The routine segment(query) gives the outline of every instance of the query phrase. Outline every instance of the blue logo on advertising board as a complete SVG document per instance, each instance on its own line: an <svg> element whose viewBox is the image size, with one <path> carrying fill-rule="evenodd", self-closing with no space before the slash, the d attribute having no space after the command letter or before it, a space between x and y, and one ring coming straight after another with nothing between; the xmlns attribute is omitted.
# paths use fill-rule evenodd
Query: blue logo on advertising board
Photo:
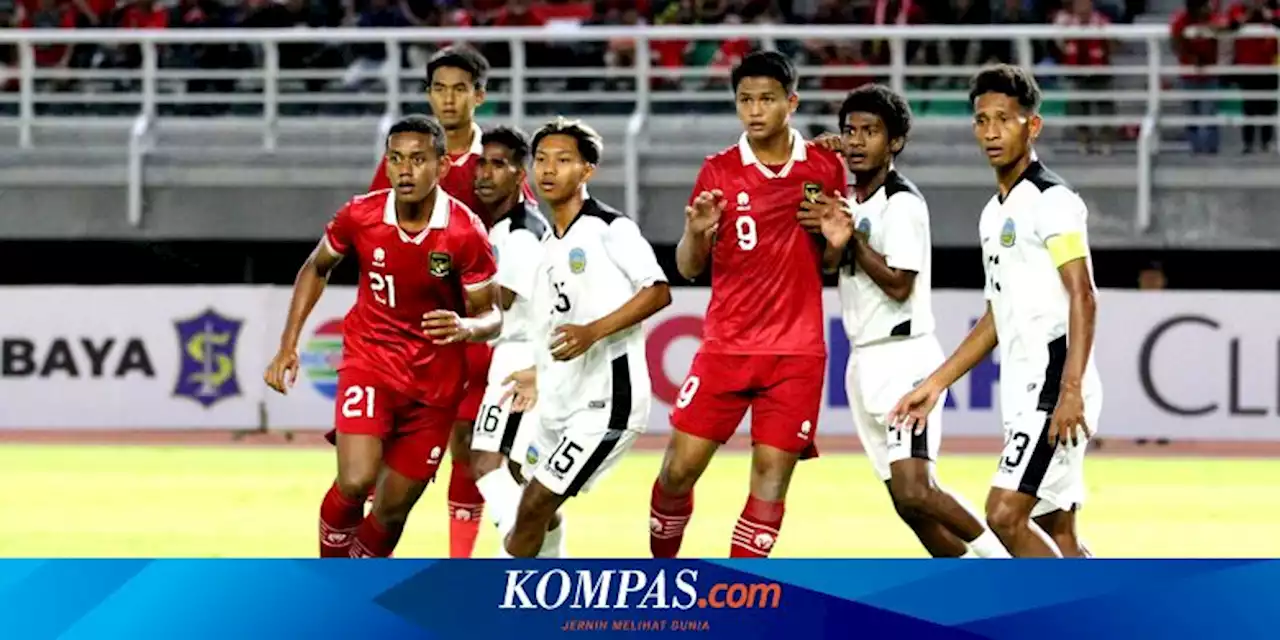
<svg viewBox="0 0 1280 640"><path fill-rule="evenodd" d="M173 395L191 397L207 408L225 398L239 395L240 391L235 368L235 348L243 322L222 316L212 309L208 309L203 314L187 320L175 322L180 347L180 368Z"/></svg>

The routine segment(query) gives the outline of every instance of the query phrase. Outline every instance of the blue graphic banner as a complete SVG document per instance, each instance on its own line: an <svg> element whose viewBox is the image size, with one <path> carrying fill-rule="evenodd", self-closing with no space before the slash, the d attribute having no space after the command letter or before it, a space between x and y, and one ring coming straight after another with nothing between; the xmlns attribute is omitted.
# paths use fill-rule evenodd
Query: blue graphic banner
<svg viewBox="0 0 1280 640"><path fill-rule="evenodd" d="M573 634L680 634L711 638L776 638L780 640L871 637L936 638L1054 639L1270 637L1280 625L1280 560L1121 561L841 560L670 561L190 560L16 560L0 562L0 638L219 638L388 639L535 640Z"/></svg>

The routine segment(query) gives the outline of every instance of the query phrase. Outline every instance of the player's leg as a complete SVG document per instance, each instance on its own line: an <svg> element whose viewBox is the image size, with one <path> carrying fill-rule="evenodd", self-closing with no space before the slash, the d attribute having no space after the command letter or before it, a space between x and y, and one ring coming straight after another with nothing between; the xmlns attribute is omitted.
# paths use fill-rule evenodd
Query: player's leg
<svg viewBox="0 0 1280 640"><path fill-rule="evenodd" d="M376 377L359 371L347 369L339 372L338 395L335 404L335 430L327 436L336 447L338 475L321 503L319 522L320 557L348 557L358 527L364 517L364 505L377 480L383 457L383 440L390 431L396 394L377 385Z"/></svg>
<svg viewBox="0 0 1280 640"><path fill-rule="evenodd" d="M486 511L494 525L504 532L511 528L522 491L521 481L508 461L516 455L525 456L528 444L527 434L538 426L539 419L536 413L514 413L509 411L511 401L501 402L505 388L499 381L486 389L472 433L471 442L471 467L478 488L487 506Z"/></svg>
<svg viewBox="0 0 1280 640"><path fill-rule="evenodd" d="M1039 409L1009 420L1005 423L1006 441L986 504L986 516L988 525L1014 557L1061 557L1061 553L1051 537L1032 520L1033 513L1042 498L1057 498L1046 493L1048 489L1061 482L1060 477L1064 470L1056 459L1057 447L1048 441L1047 434L1051 413Z"/></svg>
<svg viewBox="0 0 1280 640"><path fill-rule="evenodd" d="M898 514L911 528L933 557L965 557L1006 558L1011 557L996 535L985 527L982 518L962 499L937 483L933 460L921 457L913 457L894 461L891 465L890 493Z"/></svg>
<svg viewBox="0 0 1280 640"><path fill-rule="evenodd" d="M768 557L777 540L785 512L785 501L795 466L799 460L818 456L815 444L825 369L825 356L766 356L751 358L748 368L762 390L752 402L752 467L748 498L732 535L729 557Z"/></svg>
<svg viewBox="0 0 1280 640"><path fill-rule="evenodd" d="M693 512L693 489L720 445L728 441L742 420L749 405L747 397L739 392L747 387L749 372L742 367L745 357L700 353L695 356L688 376L682 386L671 414L672 433L665 452L661 468L652 488L649 521L651 554L656 558L673 558L678 554L686 528Z"/></svg>
<svg viewBox="0 0 1280 640"><path fill-rule="evenodd" d="M553 449L540 460L524 490L518 509L515 526L505 537L504 546L507 555L514 557L546 557L547 539L564 527L553 527L558 510L568 499L587 492L609 472L633 445L639 433L639 429L628 429L628 408L624 407L614 412L587 411L575 414L565 426Z"/></svg>
<svg viewBox="0 0 1280 640"><path fill-rule="evenodd" d="M383 463L385 468L380 477L373 507L360 525L351 552L352 557L389 557L399 540L411 511L427 486L435 476L451 437L451 424L456 411L413 403L404 405L397 416L394 433L383 443Z"/></svg>
<svg viewBox="0 0 1280 640"><path fill-rule="evenodd" d="M468 380L466 394L458 410L450 440L451 470L448 489L448 508L450 527L450 558L466 558L471 557L478 534L485 500L476 485L475 476L470 466L470 460L472 427L476 419L485 392L492 351L488 344L474 343L466 345Z"/></svg>
<svg viewBox="0 0 1280 640"><path fill-rule="evenodd" d="M1033 519L1037 525L1047 532L1057 545L1064 558L1089 558L1093 556L1077 535L1076 528L1076 509L1067 510L1054 508L1051 512L1040 515L1033 515Z"/></svg>

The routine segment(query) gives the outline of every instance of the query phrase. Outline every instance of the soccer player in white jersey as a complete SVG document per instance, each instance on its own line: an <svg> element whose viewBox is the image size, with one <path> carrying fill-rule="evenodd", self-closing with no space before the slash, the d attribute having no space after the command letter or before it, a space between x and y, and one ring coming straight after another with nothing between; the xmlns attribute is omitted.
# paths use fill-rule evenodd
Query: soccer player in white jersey
<svg viewBox="0 0 1280 640"><path fill-rule="evenodd" d="M550 226L533 199L525 196L526 163L530 154L529 140L521 131L507 127L495 127L483 133L475 163L474 196L486 209L481 215L494 222L489 237L498 266L496 278L504 314L503 332L493 342L493 352L486 387L471 437L471 467L480 491L489 507L486 512L501 533L513 527L524 480L520 466L540 425L536 411L512 412L510 400L504 401L507 377L534 365L534 346L529 339L536 274L543 257L543 243ZM564 529L558 518L552 523L539 557L557 557L562 551Z"/></svg>
<svg viewBox="0 0 1280 640"><path fill-rule="evenodd" d="M886 483L896 511L933 557L1008 557L1007 551L970 508L937 483L933 467L940 449L942 401L929 413L927 426L917 434L900 428L886 420L896 401L944 361L944 354L935 334L931 304L931 242L928 207L919 190L893 166L895 158L905 148L912 121L907 101L885 85L866 85L847 94L839 112L840 145L847 166L854 177L850 243L830 243L824 260L828 270L837 270L844 325L852 347L845 379L854 426L880 480Z"/></svg>
<svg viewBox="0 0 1280 640"><path fill-rule="evenodd" d="M586 186L600 160L602 144L599 134L581 122L558 118L539 129L532 139L536 185L552 210L552 234L545 240L545 257L536 277L533 320L537 326L530 334L535 346L536 371L532 381L526 371L513 376L516 409L525 410L535 401L543 422L529 456L537 462L521 498L514 528L505 538L505 551L513 557L533 557L541 550L548 527L563 502L588 489L621 458L647 426L652 394L642 322L671 303L670 288L651 248L635 222L586 194Z"/></svg>
<svg viewBox="0 0 1280 640"><path fill-rule="evenodd" d="M1032 145L1041 131L1040 90L1028 70L1003 64L983 70L973 79L970 92L975 137L996 173L998 192L983 209L978 228L984 257L986 312L950 358L896 405L893 420L919 433L944 391L999 345L1001 365L1000 401L1005 444L986 504L987 523L1012 554L1018 557L1088 556L1075 533L1075 513L1085 499L1083 465L1088 438L1095 432L1102 402L1101 382L1092 357L1096 303L1086 225L1087 208L1079 195L1037 160Z"/></svg>

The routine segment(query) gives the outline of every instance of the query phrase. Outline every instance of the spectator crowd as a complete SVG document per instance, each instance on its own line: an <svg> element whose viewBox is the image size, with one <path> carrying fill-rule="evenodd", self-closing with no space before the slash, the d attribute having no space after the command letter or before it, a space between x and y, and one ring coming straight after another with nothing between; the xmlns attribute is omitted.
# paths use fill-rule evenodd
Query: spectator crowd
<svg viewBox="0 0 1280 640"><path fill-rule="evenodd" d="M1097 25L1130 21L1146 11L1145 0L115 0L0 0L0 26L23 29L92 29L108 27L132 29L369 27L449 27L574 25L855 24L1024 24ZM356 90L379 79L389 65L421 69L437 43L406 46L400 60L389 60L384 45L377 43L343 46L320 42L282 45L279 63L284 70L330 69L342 79L301 79L297 91ZM1189 0L1172 22L1174 52L1182 65L1197 68L1217 63L1221 35L1246 24L1277 23L1277 0L1244 0L1220 9L1214 0ZM841 92L877 79L869 68L889 62L887 41L777 41L773 43L802 64L840 70L813 81L808 87ZM526 59L530 68L627 68L634 64L637 44L628 38L610 41L528 44ZM651 43L652 62L658 69L727 68L759 44L742 38L719 41L660 41ZM1019 62L1016 50L1008 41L914 41L906 47L911 64L973 66L995 61ZM49 45L35 48L35 63L42 68L135 69L141 64L138 46ZM245 69L262 65L261 50L248 45L178 45L162 48L160 65L168 68ZM1035 43L1033 62L1067 67L1109 65L1117 50L1116 43L1098 39ZM1181 81L1187 89L1215 88L1228 81L1251 91L1277 91L1276 74L1223 78L1201 72L1187 72ZM1235 63L1276 65L1275 38L1233 39ZM622 73L592 79L572 77L556 80L567 90L628 89L634 81ZM1105 153L1120 132L1106 127L1076 131L1083 151ZM718 75L671 73L654 82L657 90L723 83ZM1108 74L1065 74L1068 88L1102 93L1113 88ZM229 92L237 89L233 80L203 78L186 81L185 92ZM1218 145L1216 128L1189 128L1188 136L1197 152L1214 153ZM1274 126L1253 126L1244 129L1247 148L1265 149L1275 142ZM512 56L507 43L489 43L480 47L496 68L508 67ZM1071 102L1074 113L1114 114L1114 103L1104 100ZM910 78L912 87L959 88L961 77ZM1275 115L1276 99L1246 99L1244 109L1249 115ZM1214 113L1213 100L1189 102L1192 113ZM0 47L0 67L16 65L13 47ZM0 83L13 90L11 72Z"/></svg>

